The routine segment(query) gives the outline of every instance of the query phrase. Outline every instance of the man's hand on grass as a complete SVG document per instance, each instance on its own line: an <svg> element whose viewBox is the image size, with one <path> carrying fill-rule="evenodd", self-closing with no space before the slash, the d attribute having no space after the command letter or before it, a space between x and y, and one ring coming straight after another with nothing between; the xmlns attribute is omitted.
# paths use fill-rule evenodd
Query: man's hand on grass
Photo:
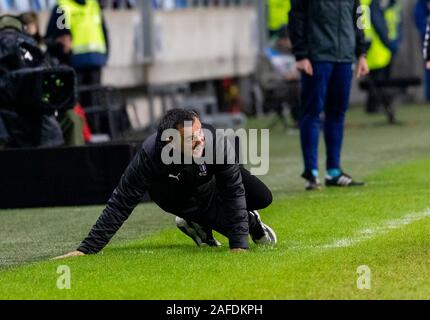
<svg viewBox="0 0 430 320"><path fill-rule="evenodd" d="M74 251L69 253L68 253L64 255L53 258L52 260L60 260L70 258L82 256L86 255L82 252L78 251Z"/></svg>

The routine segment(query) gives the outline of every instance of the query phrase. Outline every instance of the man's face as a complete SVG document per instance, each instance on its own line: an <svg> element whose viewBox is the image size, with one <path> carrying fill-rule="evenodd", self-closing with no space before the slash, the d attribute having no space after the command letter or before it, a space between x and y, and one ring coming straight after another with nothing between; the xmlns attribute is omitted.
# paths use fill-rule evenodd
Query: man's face
<svg viewBox="0 0 430 320"><path fill-rule="evenodd" d="M185 155L198 158L202 157L205 143L205 139L200 120L195 117L192 123L192 127L188 126L189 127L180 127L179 130L181 137L181 150Z"/></svg>

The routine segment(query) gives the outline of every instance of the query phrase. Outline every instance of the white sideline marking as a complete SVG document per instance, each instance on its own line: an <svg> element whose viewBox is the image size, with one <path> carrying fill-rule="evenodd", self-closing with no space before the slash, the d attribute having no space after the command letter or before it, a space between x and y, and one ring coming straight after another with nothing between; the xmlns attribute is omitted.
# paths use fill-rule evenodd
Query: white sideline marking
<svg viewBox="0 0 430 320"><path fill-rule="evenodd" d="M408 214L403 217L396 219L385 221L382 225L368 228L358 231L354 237L340 239L328 244L319 245L315 246L311 246L312 248L325 250L330 249L343 248L350 247L362 242L372 239L376 237L387 233L395 229L399 229L403 227L424 219L430 216L430 208L418 213L412 213Z"/></svg>

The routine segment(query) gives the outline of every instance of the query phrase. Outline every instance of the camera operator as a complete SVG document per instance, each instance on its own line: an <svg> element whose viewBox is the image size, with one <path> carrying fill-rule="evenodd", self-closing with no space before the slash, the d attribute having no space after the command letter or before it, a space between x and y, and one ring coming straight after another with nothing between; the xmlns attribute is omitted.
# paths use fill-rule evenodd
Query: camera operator
<svg viewBox="0 0 430 320"><path fill-rule="evenodd" d="M50 147L59 146L64 144L63 134L55 115L58 111L63 111L72 108L75 100L74 83L75 76L73 70L64 67L54 68L50 66L38 45L37 41L26 33L22 21L17 17L3 14L0 18L0 146L12 148L35 147Z"/></svg>

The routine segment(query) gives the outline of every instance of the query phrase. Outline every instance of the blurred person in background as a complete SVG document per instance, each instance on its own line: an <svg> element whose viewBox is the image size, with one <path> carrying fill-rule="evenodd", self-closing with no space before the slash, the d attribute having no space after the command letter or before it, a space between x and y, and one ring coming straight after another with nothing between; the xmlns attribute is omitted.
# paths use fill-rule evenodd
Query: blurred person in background
<svg viewBox="0 0 430 320"><path fill-rule="evenodd" d="M327 171L325 182L326 186L347 187L364 185L355 181L341 170L341 152L343 143L345 115L348 108L353 75L353 64L357 59L356 72L357 79L369 73L366 58L366 44L363 30L358 27L358 22L361 18L358 8L360 4L360 0L326 0L322 1L302 0L292 0L292 7L290 12L289 25L290 34L293 46L293 52L297 60L297 67L302 73L302 97L300 122L301 142L305 169L302 176L306 181L306 190L319 190L321 186L318 178L319 174L318 165L318 150L321 125L321 115L324 111L325 117L323 126L327 157L326 167Z"/></svg>
<svg viewBox="0 0 430 320"><path fill-rule="evenodd" d="M103 15L102 10L97 0L59 0L58 5L54 7L48 24L46 36L49 50L51 57L55 57L60 63L69 65L74 68L77 74L77 81L80 88L87 87L94 87L94 89L101 85L102 75L102 69L107 63L109 52L109 41L108 33ZM90 89L80 94L79 101L83 108L90 108L97 104L94 92ZM91 135L88 125L85 124L86 132L90 134L85 134L86 140L91 139ZM95 130L93 118L89 118L88 120ZM79 115L84 115L84 110L80 109Z"/></svg>
<svg viewBox="0 0 430 320"><path fill-rule="evenodd" d="M42 50L42 51L46 51L46 48L43 37L41 36L39 26L39 19L37 13L33 11L29 11L31 12L24 12L24 13L20 15L20 20L21 19L25 27L26 31L26 33L32 37L38 42L39 46Z"/></svg>
<svg viewBox="0 0 430 320"><path fill-rule="evenodd" d="M389 94L384 94L383 90L379 89L373 85L377 81L389 80L391 72L391 66L396 55L401 41L402 19L402 9L401 2L396 0L361 0L362 5L369 6L371 15L370 28L365 29L366 42L368 43L367 61L370 70L369 77L369 82L371 86L369 92L366 107L366 112L371 114L376 113L383 102L384 97L390 99Z"/></svg>
<svg viewBox="0 0 430 320"><path fill-rule="evenodd" d="M289 13L291 9L291 0L268 0L268 25L269 33L270 37L277 36L279 32L280 32L288 25L289 19Z"/></svg>
<svg viewBox="0 0 430 320"><path fill-rule="evenodd" d="M428 19L430 15L430 0L418 0L416 4L414 13L415 23L420 35L421 39L421 45L424 43L425 39L427 23ZM426 100L430 102L430 70L427 68L425 68L425 90Z"/></svg>
<svg viewBox="0 0 430 320"><path fill-rule="evenodd" d="M264 94L264 107L266 111L271 110L275 111L278 116L276 120L271 125L273 127L279 118L286 129L288 126L284 112L287 108L291 113L294 121L297 122L297 106L300 100L295 97L295 91L294 85L289 85L299 78L299 74L295 64L295 58L291 51L292 46L288 31L289 15L291 8L291 0L267 0L267 24L270 39L269 46L266 47L264 53L259 62L257 67L256 78Z"/></svg>
<svg viewBox="0 0 430 320"><path fill-rule="evenodd" d="M34 38L27 34L25 26L19 18L14 16L5 15L0 17L0 137L0 146L12 148L39 147L52 147L64 145L64 141L60 125L56 117L52 114L42 113L38 112L37 108L36 101L32 101L30 106L21 102L25 97L21 92L21 98L16 90L23 91L29 95L33 93L31 88L27 88L23 83L25 83L24 72L30 79L32 70L44 68L47 62L38 44ZM22 76L16 85L12 80L10 74L18 71L23 71Z"/></svg>
<svg viewBox="0 0 430 320"><path fill-rule="evenodd" d="M430 18L427 22L423 45L423 52L426 69L426 71L430 72Z"/></svg>
<svg viewBox="0 0 430 320"><path fill-rule="evenodd" d="M58 57L61 62L67 63L77 71L78 81L79 86L97 85L101 84L102 69L107 63L109 51L109 43L107 30L101 8L97 0L59 0L58 5L53 8L50 20L48 24L46 36L52 47L57 48L51 51L56 51ZM90 97L83 97L81 102L85 107L92 102Z"/></svg>
<svg viewBox="0 0 430 320"><path fill-rule="evenodd" d="M277 33L277 35L272 37L271 45L265 49L264 55L259 62L256 74L257 79L266 97L265 102L266 108L275 111L285 127L288 127L287 120L283 114L287 106L297 127L300 109L300 87L299 82L300 78L300 74L297 68L296 60L292 52L292 46L287 25L285 25Z"/></svg>
<svg viewBox="0 0 430 320"><path fill-rule="evenodd" d="M61 113L57 116L63 135L65 145L70 146L80 146L85 144L85 136L87 136L89 130L84 111L78 103L74 108ZM27 34L34 38L38 42L40 49L45 53L47 49L44 39L40 34L38 16L36 12L26 12L20 15L20 19L23 21ZM51 57L49 53L45 56L50 65L57 65L62 64L56 59Z"/></svg>

